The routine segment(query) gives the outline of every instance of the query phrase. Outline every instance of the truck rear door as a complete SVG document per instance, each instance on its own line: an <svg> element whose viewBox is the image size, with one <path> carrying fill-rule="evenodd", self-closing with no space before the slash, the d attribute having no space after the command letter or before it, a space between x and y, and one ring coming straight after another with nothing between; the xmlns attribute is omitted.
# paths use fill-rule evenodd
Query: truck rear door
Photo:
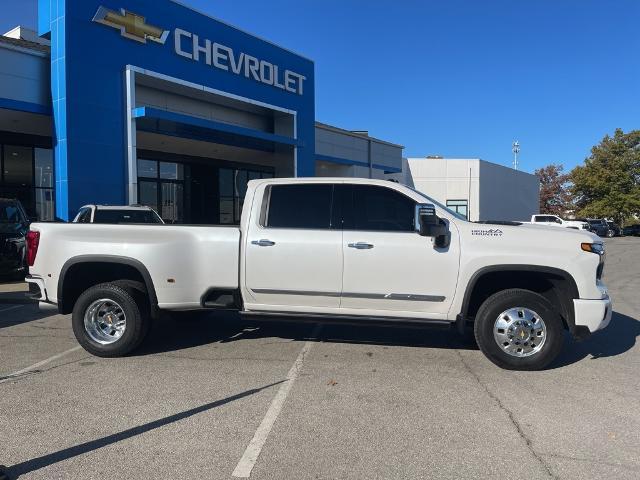
<svg viewBox="0 0 640 480"><path fill-rule="evenodd" d="M342 278L342 233L341 226L332 225L332 207L334 187L331 183L287 184L276 184L264 186L264 197L259 207L253 207L245 239L245 304L247 308L257 310L297 311L310 312L309 307L339 308Z"/></svg>

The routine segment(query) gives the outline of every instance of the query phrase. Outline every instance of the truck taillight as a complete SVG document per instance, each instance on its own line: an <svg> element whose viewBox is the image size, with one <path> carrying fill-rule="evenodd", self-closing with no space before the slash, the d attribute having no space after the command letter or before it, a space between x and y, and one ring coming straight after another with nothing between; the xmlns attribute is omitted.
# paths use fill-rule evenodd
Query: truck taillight
<svg viewBox="0 0 640 480"><path fill-rule="evenodd" d="M27 262L30 267L34 265L39 245L40 237L40 232L36 231L30 231L26 233L27 249Z"/></svg>

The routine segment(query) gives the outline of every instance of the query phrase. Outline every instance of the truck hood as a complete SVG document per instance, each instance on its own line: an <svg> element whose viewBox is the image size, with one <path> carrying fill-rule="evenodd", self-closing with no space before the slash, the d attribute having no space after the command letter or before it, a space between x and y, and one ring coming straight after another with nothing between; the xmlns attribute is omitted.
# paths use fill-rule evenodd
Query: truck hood
<svg viewBox="0 0 640 480"><path fill-rule="evenodd" d="M461 234L473 237L486 237L495 238L497 237L519 241L520 245L536 244L538 247L548 245L552 242L559 241L563 241L579 243L602 243L602 239L590 231L535 224L514 222L494 222L478 223L466 222L462 225L458 225L461 229Z"/></svg>

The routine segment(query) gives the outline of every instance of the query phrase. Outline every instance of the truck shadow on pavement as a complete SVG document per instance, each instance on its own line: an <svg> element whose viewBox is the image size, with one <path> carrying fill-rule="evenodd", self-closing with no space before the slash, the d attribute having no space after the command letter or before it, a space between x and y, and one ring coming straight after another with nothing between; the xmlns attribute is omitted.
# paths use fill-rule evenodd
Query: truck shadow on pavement
<svg viewBox="0 0 640 480"><path fill-rule="evenodd" d="M143 345L134 355L150 355L187 349L209 344L272 338L279 338L296 341L315 340L330 343L343 343L390 346L470 350L478 349L471 332L462 337L453 329L444 329L421 327L384 327L365 325L324 324L317 339L311 336L314 324L289 322L245 320L233 312L214 312L195 320L176 320L165 318L157 321ZM568 334L562 353L548 368L555 369L575 363L586 358L597 359L617 356L633 348L640 333L640 321L615 311L609 326L582 341L573 341Z"/></svg>
<svg viewBox="0 0 640 480"><path fill-rule="evenodd" d="M20 463L9 467L4 472L0 471L0 476L4 473L11 480L15 480L20 476L87 453L98 449L142 434L215 408L257 393L286 381L282 380L277 382L255 388L218 400L172 415L140 425L131 428L123 431L77 445L29 460Z"/></svg>
<svg viewBox="0 0 640 480"><path fill-rule="evenodd" d="M324 324L317 338L311 336L315 323L271 320L263 321L247 320L232 312L213 312L201 318L190 320L173 320L166 317L155 322L149 335L135 355L149 355L169 352L216 343L225 343L243 340L255 340L271 338L278 338L295 341L315 340L325 342L410 347L442 348L447 349L477 349L475 342L471 339L472 335L461 337L452 329L395 326L387 327L363 325Z"/></svg>
<svg viewBox="0 0 640 480"><path fill-rule="evenodd" d="M636 343L636 339L640 334L640 321L636 319L618 312L614 312L610 323L606 328L591 335L586 339L582 341L573 341L565 342L565 347L560 355L549 368L552 369L569 365L588 357L592 360L603 358L612 357L622 354L634 347Z"/></svg>

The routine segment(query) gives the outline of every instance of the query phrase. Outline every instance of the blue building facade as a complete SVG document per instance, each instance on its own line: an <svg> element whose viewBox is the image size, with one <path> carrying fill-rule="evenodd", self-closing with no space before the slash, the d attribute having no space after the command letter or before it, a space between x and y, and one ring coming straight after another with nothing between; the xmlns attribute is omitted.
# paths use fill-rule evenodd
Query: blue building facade
<svg viewBox="0 0 640 480"><path fill-rule="evenodd" d="M351 132L315 122L314 62L302 56L171 0L38 0L38 36L51 42L47 47L25 40L0 37L0 56L7 55L7 63L26 62L24 67L48 92L25 93L20 85L11 83L11 72L0 71L0 144L7 143L8 149L30 145L46 150L48 141L42 134L17 138L9 123L3 128L3 119L14 115L30 115L25 123L50 122L50 147L53 151L50 188L53 194L56 220L71 220L81 206L88 203L121 204L143 203L155 207L167 221L182 223L238 223L247 180L264 177L329 175L378 177L401 169L401 146L372 138L365 132ZM19 188L0 176L0 189ZM32 196L40 217L44 207ZM49 61L47 73L37 65ZM31 167L34 173L40 168L36 159ZM29 54L39 59L14 56Z"/></svg>

